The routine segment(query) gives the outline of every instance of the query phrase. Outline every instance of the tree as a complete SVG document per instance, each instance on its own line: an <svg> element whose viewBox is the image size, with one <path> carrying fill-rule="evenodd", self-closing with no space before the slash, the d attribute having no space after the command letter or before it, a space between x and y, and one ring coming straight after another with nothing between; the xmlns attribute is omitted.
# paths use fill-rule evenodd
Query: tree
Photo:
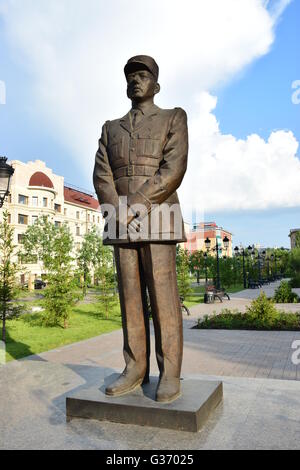
<svg viewBox="0 0 300 470"><path fill-rule="evenodd" d="M101 245L102 241L95 226L88 232L84 236L83 242L77 256L77 263L80 275L83 276L83 295L85 296L87 291L87 287L90 280L90 274L91 270L95 270L97 263L97 254L99 249L99 245Z"/></svg>
<svg viewBox="0 0 300 470"><path fill-rule="evenodd" d="M23 305L16 305L12 302L17 297L19 290L17 284L16 277L21 267L15 262L13 262L16 246L13 244L14 232L13 228L8 224L8 214L5 210L3 214L3 220L0 224L0 319L2 322L2 341L6 343L6 321L18 317L24 307Z"/></svg>
<svg viewBox="0 0 300 470"><path fill-rule="evenodd" d="M101 313L105 314L106 318L108 318L110 309L117 303L116 286L113 258L113 253L109 247L103 245L102 241L98 243L98 247L96 257L96 265L95 274L97 278L98 284L100 291L98 298L100 302L99 306L100 306Z"/></svg>
<svg viewBox="0 0 300 470"><path fill-rule="evenodd" d="M76 299L75 286L72 251L73 247L73 239L68 227L66 224L56 226L46 217L42 217L33 225L29 227L24 236L23 251L22 258L28 262L42 261L46 272L47 286L45 290L45 314L43 319L46 326L59 326L68 327L68 321L71 308Z"/></svg>
<svg viewBox="0 0 300 470"><path fill-rule="evenodd" d="M295 248L300 248L300 232L296 232L295 239Z"/></svg>
<svg viewBox="0 0 300 470"><path fill-rule="evenodd" d="M200 281L200 277L203 272L203 268L205 267L204 253L200 250L196 250L198 251L193 252L190 257L190 265L192 273L196 273L197 277L197 282L199 285Z"/></svg>
<svg viewBox="0 0 300 470"><path fill-rule="evenodd" d="M177 278L178 284L179 294L184 300L192 290L190 286L190 277L189 273L190 259L189 252L180 247L177 251L176 261L177 271Z"/></svg>

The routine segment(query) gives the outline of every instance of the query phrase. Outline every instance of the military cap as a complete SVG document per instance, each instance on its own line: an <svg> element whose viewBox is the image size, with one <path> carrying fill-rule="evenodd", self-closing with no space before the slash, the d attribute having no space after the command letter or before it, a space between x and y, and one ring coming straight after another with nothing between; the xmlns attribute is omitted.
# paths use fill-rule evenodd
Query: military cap
<svg viewBox="0 0 300 470"><path fill-rule="evenodd" d="M157 64L153 58L149 56L145 55L138 55L129 59L124 69L126 79L129 73L138 70L138 66L142 66L146 68L154 77L157 81L158 80L159 72L159 68Z"/></svg>

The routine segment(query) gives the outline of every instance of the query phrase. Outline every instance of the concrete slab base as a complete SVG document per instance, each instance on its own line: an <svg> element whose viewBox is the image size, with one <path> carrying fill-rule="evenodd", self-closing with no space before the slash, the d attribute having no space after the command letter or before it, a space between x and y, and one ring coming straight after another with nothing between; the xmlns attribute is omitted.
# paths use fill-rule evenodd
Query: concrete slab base
<svg viewBox="0 0 300 470"><path fill-rule="evenodd" d="M155 393L159 377L151 377L150 383L137 389L129 394L119 397L109 397L105 395L105 387L116 379L115 373L102 382L100 386L82 390L66 398L66 413L68 421L73 418L95 419L101 421L107 421L117 423L172 429L183 431L197 432L202 428L210 414L223 399L223 389L222 382L218 381L194 380L182 380L181 385L182 395L172 403L159 403L155 401Z"/></svg>

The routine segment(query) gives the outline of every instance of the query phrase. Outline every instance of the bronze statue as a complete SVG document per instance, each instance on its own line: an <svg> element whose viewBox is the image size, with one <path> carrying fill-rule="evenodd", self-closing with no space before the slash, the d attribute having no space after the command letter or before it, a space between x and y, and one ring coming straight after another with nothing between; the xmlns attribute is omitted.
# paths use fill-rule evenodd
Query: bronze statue
<svg viewBox="0 0 300 470"><path fill-rule="evenodd" d="M132 109L122 118L104 124L95 163L94 176L94 185L106 222L104 243L114 245L123 326L125 370L113 384L105 389L108 396L119 396L128 393L149 380L150 336L146 297L146 287L149 291L155 334L156 354L160 375L156 398L160 402L170 402L180 396L180 377L183 349L182 315L176 277L176 243L186 241L177 192L187 168L188 144L187 115L181 108L161 109L154 104L154 96L161 90L158 81L159 69L154 59L141 54L130 59L124 68L127 81L127 94L132 103Z"/></svg>

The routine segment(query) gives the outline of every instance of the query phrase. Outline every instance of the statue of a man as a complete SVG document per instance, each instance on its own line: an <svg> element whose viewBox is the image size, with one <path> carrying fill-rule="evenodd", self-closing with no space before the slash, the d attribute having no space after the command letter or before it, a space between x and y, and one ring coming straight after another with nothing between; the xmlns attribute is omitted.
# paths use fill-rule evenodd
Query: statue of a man
<svg viewBox="0 0 300 470"><path fill-rule="evenodd" d="M94 176L94 186L107 224L104 234L104 244L114 245L123 326L125 370L112 385L105 389L108 396L120 396L128 393L149 380L150 337L146 297L146 289L148 289L155 332L156 354L160 375L156 396L158 402L171 402L180 396L180 377L183 349L182 315L176 277L176 243L186 241L177 193L187 168L188 144L187 115L181 108L161 109L154 104L154 96L161 90L158 83L159 69L154 59L145 55L130 58L124 69L127 82L127 94L132 103L132 108L127 115L120 119L108 121L104 124L95 163ZM116 230L111 229L115 223Z"/></svg>

